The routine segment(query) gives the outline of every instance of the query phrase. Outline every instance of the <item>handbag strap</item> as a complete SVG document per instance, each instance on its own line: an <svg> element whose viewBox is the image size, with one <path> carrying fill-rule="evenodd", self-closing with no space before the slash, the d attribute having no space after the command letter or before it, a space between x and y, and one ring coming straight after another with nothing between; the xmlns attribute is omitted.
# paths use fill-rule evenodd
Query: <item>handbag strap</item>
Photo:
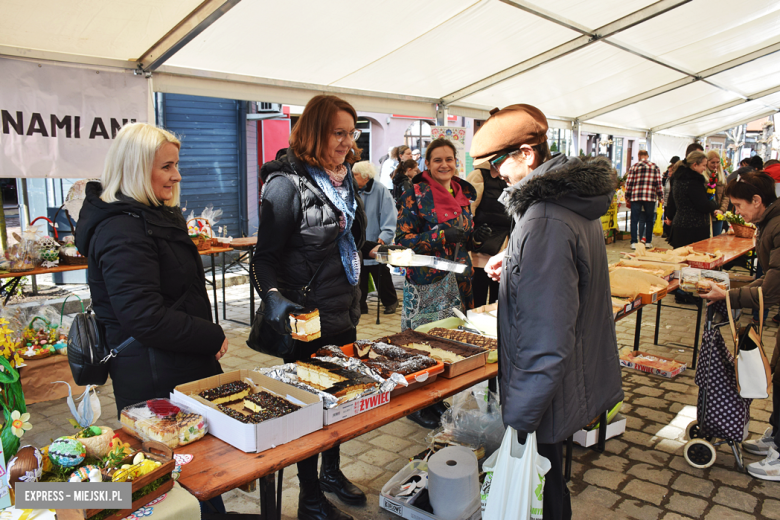
<svg viewBox="0 0 780 520"><path fill-rule="evenodd" d="M761 339L763 334L764 314L764 305L762 288L759 286L758 291L760 308L759 311L759 339Z"/></svg>
<svg viewBox="0 0 780 520"><path fill-rule="evenodd" d="M734 354L736 358L738 349L738 339L731 306L730 299L729 295L727 294L725 299L726 301L727 311L729 322L730 327L735 347Z"/></svg>
<svg viewBox="0 0 780 520"><path fill-rule="evenodd" d="M112 358L115 357L124 350L131 344L136 341L133 337L129 337L117 347L111 350L109 354L99 362L103 364L107 362Z"/></svg>
<svg viewBox="0 0 780 520"><path fill-rule="evenodd" d="M302 289L303 294L305 295L309 293L314 282L328 258L329 255L335 246L338 241L338 239L331 244L326 251L325 256L322 262L321 262L308 283Z"/></svg>
<svg viewBox="0 0 780 520"><path fill-rule="evenodd" d="M739 347L739 343L736 329L732 314L732 310L729 296L727 293L726 301L728 317L733 339L734 339L735 349L734 353L735 357L738 355ZM764 316L764 305L762 288L758 287L759 305L759 339L762 339Z"/></svg>

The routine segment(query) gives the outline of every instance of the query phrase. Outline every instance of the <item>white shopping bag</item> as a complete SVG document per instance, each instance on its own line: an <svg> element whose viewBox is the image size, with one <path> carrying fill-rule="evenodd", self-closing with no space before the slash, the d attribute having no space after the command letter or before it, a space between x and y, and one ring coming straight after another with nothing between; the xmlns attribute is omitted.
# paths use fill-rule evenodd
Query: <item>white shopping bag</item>
<svg viewBox="0 0 780 520"><path fill-rule="evenodd" d="M516 431L509 426L506 431L493 468L492 480L487 491L483 490L483 494L487 494L487 501L482 518L486 520L503 520L507 519L528 520L543 520L543 490L545 477L551 466L549 460L538 454L535 433L528 434L525 445L518 444Z"/></svg>

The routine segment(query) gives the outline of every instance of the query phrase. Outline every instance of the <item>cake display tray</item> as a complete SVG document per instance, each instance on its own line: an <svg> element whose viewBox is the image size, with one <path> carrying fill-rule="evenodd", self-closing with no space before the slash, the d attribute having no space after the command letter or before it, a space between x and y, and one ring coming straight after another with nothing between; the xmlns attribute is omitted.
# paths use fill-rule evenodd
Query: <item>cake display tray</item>
<svg viewBox="0 0 780 520"><path fill-rule="evenodd" d="M399 264L394 264L389 261L389 255L386 253L376 253L376 261L380 263L392 265L398 267L425 267L434 269L459 273L464 273L468 265L459 263L433 256L421 255L413 254L411 260L403 265Z"/></svg>
<svg viewBox="0 0 780 520"><path fill-rule="evenodd" d="M489 350L465 344L419 332L412 330L407 330L402 333L385 337L377 341L391 340L388 343L404 346L400 341L406 341L406 344L416 341L429 343L434 342L439 342L456 347L456 350L461 350L468 347L475 354L453 363L444 362L444 369L440 377L448 378L452 378L485 365L487 361ZM409 341L396 339L400 336L407 336Z"/></svg>

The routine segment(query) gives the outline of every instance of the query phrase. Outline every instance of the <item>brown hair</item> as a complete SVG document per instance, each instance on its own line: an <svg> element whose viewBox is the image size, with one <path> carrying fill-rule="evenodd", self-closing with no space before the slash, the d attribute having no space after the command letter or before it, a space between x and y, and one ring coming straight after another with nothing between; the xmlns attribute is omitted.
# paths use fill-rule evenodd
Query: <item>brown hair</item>
<svg viewBox="0 0 780 520"><path fill-rule="evenodd" d="M400 176L405 176L408 170L418 166L417 160L410 159L399 163L399 164L394 171L391 177L394 179Z"/></svg>
<svg viewBox="0 0 780 520"><path fill-rule="evenodd" d="M703 147L700 143L696 142L689 144L686 150L685 156L687 157L691 152L696 151L702 151L702 153L704 149Z"/></svg>
<svg viewBox="0 0 780 520"><path fill-rule="evenodd" d="M392 149L391 154L390 154L392 159L395 159L400 160L400 158L403 154L409 147L405 145L400 145Z"/></svg>
<svg viewBox="0 0 780 520"><path fill-rule="evenodd" d="M307 104L301 116L290 135L289 142L294 154L303 161L317 167L323 167L323 157L333 130L331 121L338 111L344 111L350 114L354 122L358 121L355 109L347 102L340 98L330 95L319 95L312 98ZM354 142L346 157L346 163L353 164L360 156L362 151Z"/></svg>
<svg viewBox="0 0 780 520"><path fill-rule="evenodd" d="M731 181L726 188L726 196L732 199L738 199L748 201L752 201L754 195L761 197L762 202L766 207L775 202L777 198L775 191L775 183L774 179L764 172L759 172L751 171L743 174L737 179Z"/></svg>
<svg viewBox="0 0 780 520"><path fill-rule="evenodd" d="M637 157L643 157L641 156L649 157L649 154L647 150L639 150L637 155L639 156Z"/></svg>
<svg viewBox="0 0 780 520"><path fill-rule="evenodd" d="M430 143L427 148L425 160L428 162L431 160L432 151L443 146L447 146L452 149L454 155L457 159L457 151L453 143L449 140L445 138L437 138Z"/></svg>
<svg viewBox="0 0 780 520"><path fill-rule="evenodd" d="M535 158L537 162L536 167L551 159L552 157L548 142L546 140L541 143L531 146L535 154Z"/></svg>

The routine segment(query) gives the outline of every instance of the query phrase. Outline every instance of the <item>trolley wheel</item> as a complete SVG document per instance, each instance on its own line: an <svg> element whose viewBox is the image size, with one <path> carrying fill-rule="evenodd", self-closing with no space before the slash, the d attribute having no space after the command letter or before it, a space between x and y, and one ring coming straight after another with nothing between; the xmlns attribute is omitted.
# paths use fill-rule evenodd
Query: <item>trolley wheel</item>
<svg viewBox="0 0 780 520"><path fill-rule="evenodd" d="M697 420L693 420L686 428L686 438L691 439L689 440L695 439L701 437L699 424Z"/></svg>
<svg viewBox="0 0 780 520"><path fill-rule="evenodd" d="M684 456L687 462L694 468L703 469L710 467L714 464L716 457L716 451L713 445L706 441L701 439L693 439L686 444L684 448Z"/></svg>

